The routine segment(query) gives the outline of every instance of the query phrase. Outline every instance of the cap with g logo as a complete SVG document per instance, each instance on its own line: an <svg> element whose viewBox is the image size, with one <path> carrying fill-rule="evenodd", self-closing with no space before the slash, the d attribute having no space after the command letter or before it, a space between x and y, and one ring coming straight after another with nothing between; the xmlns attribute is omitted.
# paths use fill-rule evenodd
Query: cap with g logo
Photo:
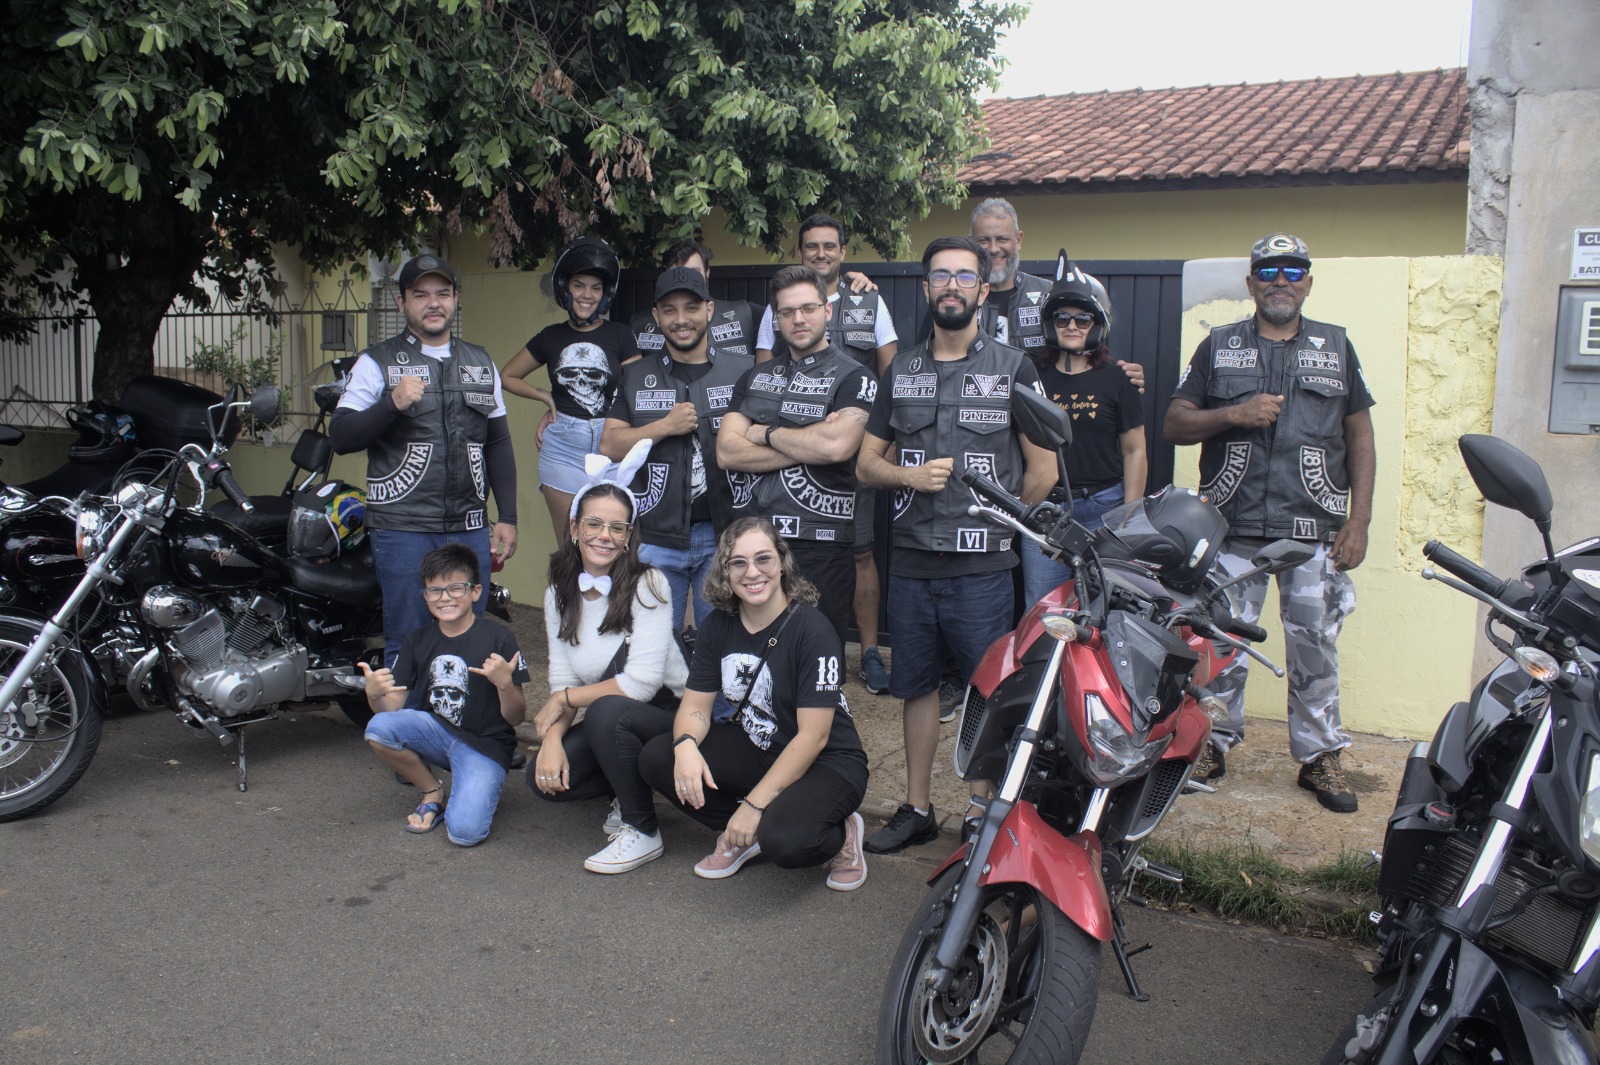
<svg viewBox="0 0 1600 1065"><path fill-rule="evenodd" d="M1310 268L1311 264L1309 250L1305 243L1293 235L1279 232L1271 234L1260 239L1252 247L1250 261L1251 267L1270 263L1297 264Z"/></svg>

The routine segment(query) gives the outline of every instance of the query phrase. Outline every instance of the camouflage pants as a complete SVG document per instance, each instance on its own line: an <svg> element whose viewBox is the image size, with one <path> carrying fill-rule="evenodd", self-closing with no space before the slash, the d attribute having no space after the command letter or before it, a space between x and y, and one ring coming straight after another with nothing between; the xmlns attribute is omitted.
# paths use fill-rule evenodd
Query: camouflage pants
<svg viewBox="0 0 1600 1065"><path fill-rule="evenodd" d="M1349 575L1335 568L1330 545L1322 544L1311 561L1277 575L1280 614L1283 626L1288 687L1288 720L1291 754L1304 764L1323 753L1349 747L1352 738L1341 729L1337 641L1344 620L1356 606L1354 585ZM1228 721L1214 725L1213 740L1225 750L1242 741L1244 728L1244 692L1250 660L1241 653L1232 665L1208 685L1228 706ZM1261 575L1228 589L1235 615L1254 623L1260 618L1267 593L1267 575ZM1245 538L1227 538L1216 562L1230 577L1251 569L1250 557L1269 541Z"/></svg>

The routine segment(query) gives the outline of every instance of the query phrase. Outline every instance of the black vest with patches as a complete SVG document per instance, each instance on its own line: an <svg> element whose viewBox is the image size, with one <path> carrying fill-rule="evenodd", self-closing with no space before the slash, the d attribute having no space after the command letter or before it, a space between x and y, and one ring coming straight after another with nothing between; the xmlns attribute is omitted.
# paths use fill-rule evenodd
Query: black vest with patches
<svg viewBox="0 0 1600 1065"><path fill-rule="evenodd" d="M732 520L732 489L717 465L715 436L729 407L738 378L753 365L753 356L732 354L711 345L707 352L713 368L690 384L672 374L668 355L648 355L624 367L619 392L627 396L635 428L663 419L678 402L692 401L699 417L695 435L699 440L713 525L718 533ZM689 434L668 437L653 444L649 456L630 487L635 499L642 540L651 545L681 549L689 546L692 523L693 451Z"/></svg>
<svg viewBox="0 0 1600 1065"><path fill-rule="evenodd" d="M895 355L880 386L891 390L894 459L902 466L915 466L940 457L954 458L952 478L938 494L897 488L891 527L894 546L928 551L980 553L1011 550L1014 533L999 524L968 515L967 506L984 500L956 478L963 469L974 467L1017 496L1021 494L1025 464L1017 433L1011 421L1011 389L1018 386L1017 375L1028 357L1020 350L979 335L961 360L936 361L927 342Z"/></svg>
<svg viewBox="0 0 1600 1065"><path fill-rule="evenodd" d="M830 343L877 375L876 334L880 292L850 293L848 285L841 280L838 286L839 298L830 302L830 320L827 334ZM772 323L774 331L774 356L788 355L789 348L777 327L775 317Z"/></svg>
<svg viewBox="0 0 1600 1065"><path fill-rule="evenodd" d="M827 464L797 464L763 474L729 473L737 516L752 514L769 518L784 538L853 544L855 489L855 455L846 461ZM784 428L800 428L823 421L835 407L835 399L846 377L857 368L857 362L831 344L819 352L799 360L784 356L756 366L739 412L757 423ZM861 386L876 392L876 380L868 376ZM870 402L874 395L861 397Z"/></svg>
<svg viewBox="0 0 1600 1065"><path fill-rule="evenodd" d="M1034 354L1045 345L1045 324L1042 320L1042 307L1052 283L1019 270L1015 278L1016 292L1010 311L1006 316L1008 339L1004 342ZM986 303L981 310L980 327L983 333L992 338L998 338L1000 316L992 303Z"/></svg>
<svg viewBox="0 0 1600 1065"><path fill-rule="evenodd" d="M1224 513L1232 536L1332 541L1346 521L1350 497L1343 424L1353 375L1344 328L1303 318L1300 335L1280 346L1259 338L1253 318L1213 329L1208 340L1211 363L1206 409L1217 409L1239 404L1262 392L1285 397L1277 422L1262 428L1235 428L1212 436L1201 443L1200 493Z"/></svg>
<svg viewBox="0 0 1600 1065"><path fill-rule="evenodd" d="M406 332L367 349L364 353L376 362L384 378L384 395L391 392L402 376L423 376L425 388L420 401L403 411L368 451L367 522L372 528L443 533L486 528L486 476L484 450L489 415L493 412L496 365L484 348L452 338L450 358L440 361L423 354L417 338Z"/></svg>
<svg viewBox="0 0 1600 1065"><path fill-rule="evenodd" d="M759 322L762 311L760 307L745 300L714 301L713 312L708 332L711 344L723 355L753 358ZM647 309L634 315L630 323L638 347L648 360L652 354L665 354L665 336L660 332L651 312Z"/></svg>

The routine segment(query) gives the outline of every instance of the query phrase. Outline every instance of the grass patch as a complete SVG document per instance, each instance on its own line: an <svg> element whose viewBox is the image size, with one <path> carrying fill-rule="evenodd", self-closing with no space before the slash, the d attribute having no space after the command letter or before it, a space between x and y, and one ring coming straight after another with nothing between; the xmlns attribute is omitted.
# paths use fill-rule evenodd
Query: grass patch
<svg viewBox="0 0 1600 1065"><path fill-rule="evenodd" d="M1346 937L1372 943L1376 929L1369 923L1367 913L1378 908L1377 867L1368 855L1345 853L1333 862L1304 871L1289 868L1255 845L1203 849L1153 842L1146 845L1144 855L1152 861L1182 870L1185 882L1182 887L1148 877L1142 878L1137 890L1149 898L1168 905L1190 904L1224 917L1294 932Z"/></svg>

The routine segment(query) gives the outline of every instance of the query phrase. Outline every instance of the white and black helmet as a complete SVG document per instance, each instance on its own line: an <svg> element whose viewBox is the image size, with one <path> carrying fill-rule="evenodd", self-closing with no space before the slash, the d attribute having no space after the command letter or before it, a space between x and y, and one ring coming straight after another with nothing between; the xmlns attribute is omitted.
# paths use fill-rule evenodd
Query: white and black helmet
<svg viewBox="0 0 1600 1065"><path fill-rule="evenodd" d="M1099 280L1068 260L1066 251L1062 249L1059 253L1056 279L1045 299L1042 308L1045 343L1052 349L1060 349L1053 320L1056 310L1066 306L1080 307L1094 315L1096 320L1086 339L1085 351L1092 352L1108 342L1113 320L1112 304L1106 289Z"/></svg>
<svg viewBox="0 0 1600 1065"><path fill-rule="evenodd" d="M586 235L577 238L569 244L557 258L553 271L553 294L558 306L572 315L568 284L573 275L584 274L599 276L603 285L602 297L594 316L580 321L573 319L578 325L586 325L607 313L616 294L620 275L620 260L609 244L601 238Z"/></svg>

